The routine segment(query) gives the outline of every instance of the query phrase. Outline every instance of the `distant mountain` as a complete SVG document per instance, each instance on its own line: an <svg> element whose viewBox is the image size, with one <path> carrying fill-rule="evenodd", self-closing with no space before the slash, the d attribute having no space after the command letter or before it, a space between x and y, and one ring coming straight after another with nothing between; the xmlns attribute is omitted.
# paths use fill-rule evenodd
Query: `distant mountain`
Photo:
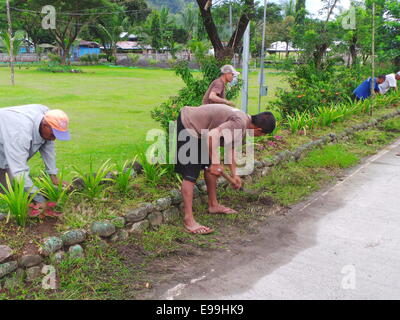
<svg viewBox="0 0 400 320"><path fill-rule="evenodd" d="M170 10L170 12L175 13L181 11L188 3L192 3L196 1L193 0L147 0L148 3L150 7L155 7L159 8L164 7L168 7Z"/></svg>

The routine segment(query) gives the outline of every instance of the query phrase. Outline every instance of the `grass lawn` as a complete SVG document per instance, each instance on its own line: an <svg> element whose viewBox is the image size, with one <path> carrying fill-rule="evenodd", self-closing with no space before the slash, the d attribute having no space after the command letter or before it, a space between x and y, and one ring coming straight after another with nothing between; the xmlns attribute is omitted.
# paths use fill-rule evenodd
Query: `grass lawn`
<svg viewBox="0 0 400 320"><path fill-rule="evenodd" d="M121 162L134 156L134 144L143 143L147 130L160 127L150 116L150 111L156 106L164 101L170 96L175 94L183 87L183 83L173 70L129 68L108 66L92 66L80 68L86 72L82 74L63 74L45 73L36 71L36 67L16 69L16 87L11 87L9 83L9 69L5 67L0 67L0 107L14 106L35 103L43 104L52 109L62 109L70 115L71 122L70 126L73 140L69 142L57 142L58 168L67 168L72 164L79 167L86 166L91 156L96 164L110 158L114 162ZM283 75L267 70L266 81L270 88L269 97L263 97L264 111L266 102L272 99L276 88L287 86ZM258 106L258 95L257 72L252 72L250 77L249 90L249 113L256 113ZM37 174L42 165L40 158L37 154L31 162L32 171ZM236 100L238 108L241 100L239 96Z"/></svg>

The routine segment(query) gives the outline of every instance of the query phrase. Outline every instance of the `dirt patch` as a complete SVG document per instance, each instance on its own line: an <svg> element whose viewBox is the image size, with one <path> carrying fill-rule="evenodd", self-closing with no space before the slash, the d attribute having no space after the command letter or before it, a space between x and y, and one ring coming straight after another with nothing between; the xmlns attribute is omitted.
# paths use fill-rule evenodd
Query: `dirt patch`
<svg viewBox="0 0 400 320"><path fill-rule="evenodd" d="M5 224L6 221L0 222L0 243L8 245L14 249L15 254L14 258L18 258L23 255L30 254L38 254L38 243L41 243L44 238L51 236L59 235L56 228L59 220L47 217L39 222L28 221L28 225L24 228L19 227L12 223Z"/></svg>

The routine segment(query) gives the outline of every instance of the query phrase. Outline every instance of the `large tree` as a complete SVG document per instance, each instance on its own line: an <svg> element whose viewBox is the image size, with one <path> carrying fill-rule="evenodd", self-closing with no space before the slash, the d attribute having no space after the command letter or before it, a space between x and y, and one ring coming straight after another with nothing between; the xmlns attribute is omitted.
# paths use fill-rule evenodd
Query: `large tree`
<svg viewBox="0 0 400 320"><path fill-rule="evenodd" d="M57 15L55 29L48 29L47 32L53 36L55 41L59 48L62 61L63 64L69 63L70 50L83 29L84 29L90 24L94 24L99 17L108 14L114 10L116 5L108 0L71 0L67 1L59 0L29 0L30 7L30 11L40 13L42 8L47 5L51 5L55 7Z"/></svg>
<svg viewBox="0 0 400 320"><path fill-rule="evenodd" d="M213 46L216 58L219 60L230 59L233 57L235 51L240 47L243 36L246 29L254 13L254 0L238 0L242 5L242 13L240 17L236 27L231 36L227 46L224 46L222 42L215 23L213 18L212 9L212 0L196 0L200 11L203 22L209 38Z"/></svg>

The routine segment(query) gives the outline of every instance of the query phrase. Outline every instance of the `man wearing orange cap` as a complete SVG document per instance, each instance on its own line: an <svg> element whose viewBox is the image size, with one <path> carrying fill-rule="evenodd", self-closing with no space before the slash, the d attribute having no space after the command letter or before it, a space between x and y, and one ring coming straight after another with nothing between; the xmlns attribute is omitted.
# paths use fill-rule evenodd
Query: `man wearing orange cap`
<svg viewBox="0 0 400 320"><path fill-rule="evenodd" d="M40 152L48 174L49 174L54 184L58 184L55 150L54 140L70 140L68 128L69 118L62 110L49 110L46 106L37 104L32 104L23 106L4 108L0 108L0 183L6 186L6 173L10 178L23 177L25 182L25 190L34 193L38 190L34 185L29 175L30 169L27 163L37 152ZM34 199L37 203L44 203L46 200L42 195L38 194Z"/></svg>

